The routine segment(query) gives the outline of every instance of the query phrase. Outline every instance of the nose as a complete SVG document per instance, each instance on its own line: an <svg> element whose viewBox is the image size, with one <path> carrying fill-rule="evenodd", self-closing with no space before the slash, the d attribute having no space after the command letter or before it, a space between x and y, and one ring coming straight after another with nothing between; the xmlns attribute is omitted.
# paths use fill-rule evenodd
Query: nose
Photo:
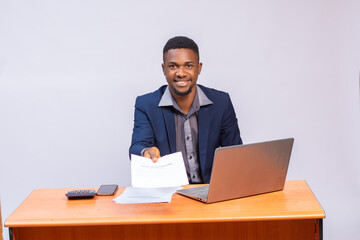
<svg viewBox="0 0 360 240"><path fill-rule="evenodd" d="M184 68L185 67L180 66L182 67L179 67L177 73L176 71L176 76L179 77L185 77L187 74Z"/></svg>

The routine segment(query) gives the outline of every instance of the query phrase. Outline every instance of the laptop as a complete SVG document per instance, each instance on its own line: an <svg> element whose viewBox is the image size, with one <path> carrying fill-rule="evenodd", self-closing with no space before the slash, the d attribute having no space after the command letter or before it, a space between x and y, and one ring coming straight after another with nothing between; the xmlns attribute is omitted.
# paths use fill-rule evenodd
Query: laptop
<svg viewBox="0 0 360 240"><path fill-rule="evenodd" d="M217 148L215 152L210 184L203 186L186 189L177 190L177 193L207 203L211 203L249 196L283 190L294 140L294 138L283 139L258 143Z"/></svg>

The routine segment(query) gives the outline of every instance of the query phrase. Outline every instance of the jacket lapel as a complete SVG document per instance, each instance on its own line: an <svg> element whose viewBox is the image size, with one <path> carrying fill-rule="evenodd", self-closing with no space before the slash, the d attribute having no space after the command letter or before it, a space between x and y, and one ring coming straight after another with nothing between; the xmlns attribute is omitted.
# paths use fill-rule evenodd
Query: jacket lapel
<svg viewBox="0 0 360 240"><path fill-rule="evenodd" d="M210 129L210 122L212 109L212 105L207 105L209 106L205 106L201 107L198 113L198 121L199 141L199 154L201 169L204 173L207 156L208 140Z"/></svg>
<svg viewBox="0 0 360 240"><path fill-rule="evenodd" d="M166 107L162 107L161 109L162 109L164 119L167 133L170 152L173 153L176 151L176 135L174 114L172 110L171 109Z"/></svg>

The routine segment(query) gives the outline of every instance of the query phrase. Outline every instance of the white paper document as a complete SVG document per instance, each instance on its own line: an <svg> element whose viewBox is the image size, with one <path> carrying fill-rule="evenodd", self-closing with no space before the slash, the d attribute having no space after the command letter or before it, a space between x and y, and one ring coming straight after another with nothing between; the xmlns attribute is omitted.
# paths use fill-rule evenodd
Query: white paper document
<svg viewBox="0 0 360 240"><path fill-rule="evenodd" d="M155 188L141 188L127 187L122 194L116 198L112 200L116 202L117 203L121 204L138 203L152 203L167 202L171 202L172 195L177 191L175 190L181 189L181 187L177 187Z"/></svg>
<svg viewBox="0 0 360 240"><path fill-rule="evenodd" d="M172 154L167 155L158 159L158 161L154 163L151 159L136 155L131 155L131 176L132 186L138 188L154 188L173 187L178 186L185 185L189 184L186 171L181 152L177 152Z"/></svg>

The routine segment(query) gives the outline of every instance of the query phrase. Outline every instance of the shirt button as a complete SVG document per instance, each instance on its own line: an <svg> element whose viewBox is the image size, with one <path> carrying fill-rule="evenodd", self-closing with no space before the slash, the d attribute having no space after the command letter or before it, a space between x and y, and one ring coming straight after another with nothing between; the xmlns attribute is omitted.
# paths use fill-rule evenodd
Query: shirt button
<svg viewBox="0 0 360 240"><path fill-rule="evenodd" d="M195 179L195 175L192 175L192 178Z"/></svg>
<svg viewBox="0 0 360 240"><path fill-rule="evenodd" d="M186 139L189 140L190 140L190 136L187 136Z"/></svg>
<svg viewBox="0 0 360 240"><path fill-rule="evenodd" d="M190 154L189 159L192 159L192 156Z"/></svg>

